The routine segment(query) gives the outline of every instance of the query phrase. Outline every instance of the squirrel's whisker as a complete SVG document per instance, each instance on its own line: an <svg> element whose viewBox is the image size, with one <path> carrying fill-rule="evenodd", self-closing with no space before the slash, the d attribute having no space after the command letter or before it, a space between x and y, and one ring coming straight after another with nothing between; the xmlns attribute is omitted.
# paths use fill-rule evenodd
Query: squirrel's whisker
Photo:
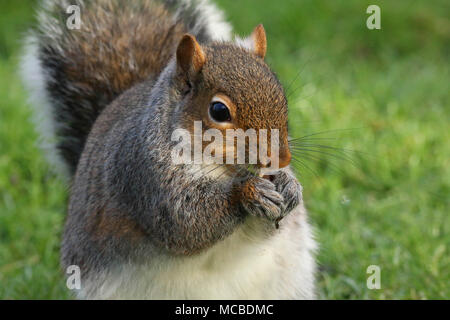
<svg viewBox="0 0 450 320"><path fill-rule="evenodd" d="M321 162L325 162L333 171L343 175L345 173L334 163L333 163L332 159L326 159L313 155L306 153L296 153L293 158L298 160L297 156L298 156L303 159L312 161L316 163Z"/></svg>
<svg viewBox="0 0 450 320"><path fill-rule="evenodd" d="M291 141L301 140L310 137L315 137L313 136L321 135L329 133L341 132L346 131L359 130L364 128L362 127L358 128L351 128L339 129L335 129L327 130L310 134L296 138L288 140Z"/></svg>
<svg viewBox="0 0 450 320"><path fill-rule="evenodd" d="M309 152L326 155L331 157L337 159L349 162L350 163L354 166L357 167L357 165L353 159L347 155L343 154L335 154L328 152L320 150L313 149L307 148L295 148L290 150L292 151L291 152L295 154L297 152Z"/></svg>
<svg viewBox="0 0 450 320"><path fill-rule="evenodd" d="M301 160L293 157L292 159L295 163L296 162L301 165L309 171L315 175L313 176L315 176L320 179L320 177L316 171L315 171L307 165Z"/></svg>

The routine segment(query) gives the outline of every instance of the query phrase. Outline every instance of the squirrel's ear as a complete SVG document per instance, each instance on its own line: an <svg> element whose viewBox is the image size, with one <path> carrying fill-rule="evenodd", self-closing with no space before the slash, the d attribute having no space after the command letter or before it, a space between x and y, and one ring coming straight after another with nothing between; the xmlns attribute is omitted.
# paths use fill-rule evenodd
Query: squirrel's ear
<svg viewBox="0 0 450 320"><path fill-rule="evenodd" d="M266 52L267 46L266 35L265 30L262 24L258 24L260 25L256 26L252 33L251 37L253 41L253 49L256 55L257 55L261 58L264 59Z"/></svg>
<svg viewBox="0 0 450 320"><path fill-rule="evenodd" d="M189 75L193 75L199 72L203 66L206 60L205 55L201 47L196 40L195 37L189 34L185 34L179 42L176 54L177 60L177 67L183 72Z"/></svg>
<svg viewBox="0 0 450 320"><path fill-rule="evenodd" d="M245 38L236 37L235 40L236 44L246 49L251 51L261 58L264 59L266 52L267 45L266 38L266 34L263 26L264 25L260 24L255 27L251 35Z"/></svg>

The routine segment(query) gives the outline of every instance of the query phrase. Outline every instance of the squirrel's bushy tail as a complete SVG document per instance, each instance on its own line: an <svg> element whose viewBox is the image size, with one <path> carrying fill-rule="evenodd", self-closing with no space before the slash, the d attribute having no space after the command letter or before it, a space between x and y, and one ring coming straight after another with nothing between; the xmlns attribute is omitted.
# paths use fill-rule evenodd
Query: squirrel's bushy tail
<svg viewBox="0 0 450 320"><path fill-rule="evenodd" d="M135 0L131 1L111 0L46 0L37 15L38 24L28 37L22 63L22 76L31 97L30 101L34 108L35 120L42 138L43 146L53 165L70 176L74 174L86 139L94 122L102 110L120 94L135 84L153 75L155 77L160 73L170 59L181 36L187 32L195 35L200 42L223 39L227 41L230 36L230 27L223 20L222 13L206 0ZM67 13L70 5L77 5L80 13L80 29L69 29L67 21L75 12Z"/></svg>

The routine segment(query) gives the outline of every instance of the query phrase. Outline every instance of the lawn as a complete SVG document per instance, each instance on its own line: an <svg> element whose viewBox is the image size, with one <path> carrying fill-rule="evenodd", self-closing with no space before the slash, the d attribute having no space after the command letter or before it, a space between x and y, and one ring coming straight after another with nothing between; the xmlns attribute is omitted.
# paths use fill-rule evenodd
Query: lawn
<svg viewBox="0 0 450 320"><path fill-rule="evenodd" d="M290 111L290 132L293 137L309 136L304 153L296 155L295 165L304 189L304 198L320 244L318 282L319 298L327 299L450 299L450 218L449 214L450 168L450 93L449 86L450 22L448 18L450 4L447 0L421 1L304 0L300 1L247 0L243 1L219 0L219 4L239 34L248 34L257 23L264 23L268 37L267 60L286 87ZM70 297L58 262L60 237L67 203L67 186L53 174L37 144L37 136L30 122L30 109L26 102L26 95L18 76L18 62L22 35L32 23L34 1L21 0L0 2L0 299L62 299ZM366 9L372 3L381 7L381 30L369 30L366 26ZM369 290L366 285L366 268L375 264L381 269L381 289Z"/></svg>

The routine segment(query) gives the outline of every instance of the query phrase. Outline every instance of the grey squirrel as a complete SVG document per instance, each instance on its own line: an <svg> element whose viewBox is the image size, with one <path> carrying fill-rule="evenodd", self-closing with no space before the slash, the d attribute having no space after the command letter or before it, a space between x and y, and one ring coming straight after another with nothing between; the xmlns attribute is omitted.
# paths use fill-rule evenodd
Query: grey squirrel
<svg viewBox="0 0 450 320"><path fill-rule="evenodd" d="M28 37L22 65L23 78L30 93L44 145L54 164L63 170L71 183L69 204L61 248L62 268L77 264L81 271L81 289L76 292L80 299L315 299L314 274L315 270L314 253L316 248L302 201L301 186L289 168L290 157L287 126L287 101L281 84L265 62L266 36L262 25L257 26L248 38L231 41L231 29L218 9L207 0L140 0L123 2L118 0L65 1L46 0L39 11L38 24ZM170 160L171 134L177 127L192 131L193 121L201 121L205 129L214 128L222 131L226 128L277 128L280 132L280 169L270 177L263 175L264 167L261 163L252 170L232 165L218 165L211 167L195 164L174 165ZM81 6L81 30L68 30L65 23L67 7L72 4ZM219 106L216 119L211 113L213 98L220 94L226 101Z"/></svg>

